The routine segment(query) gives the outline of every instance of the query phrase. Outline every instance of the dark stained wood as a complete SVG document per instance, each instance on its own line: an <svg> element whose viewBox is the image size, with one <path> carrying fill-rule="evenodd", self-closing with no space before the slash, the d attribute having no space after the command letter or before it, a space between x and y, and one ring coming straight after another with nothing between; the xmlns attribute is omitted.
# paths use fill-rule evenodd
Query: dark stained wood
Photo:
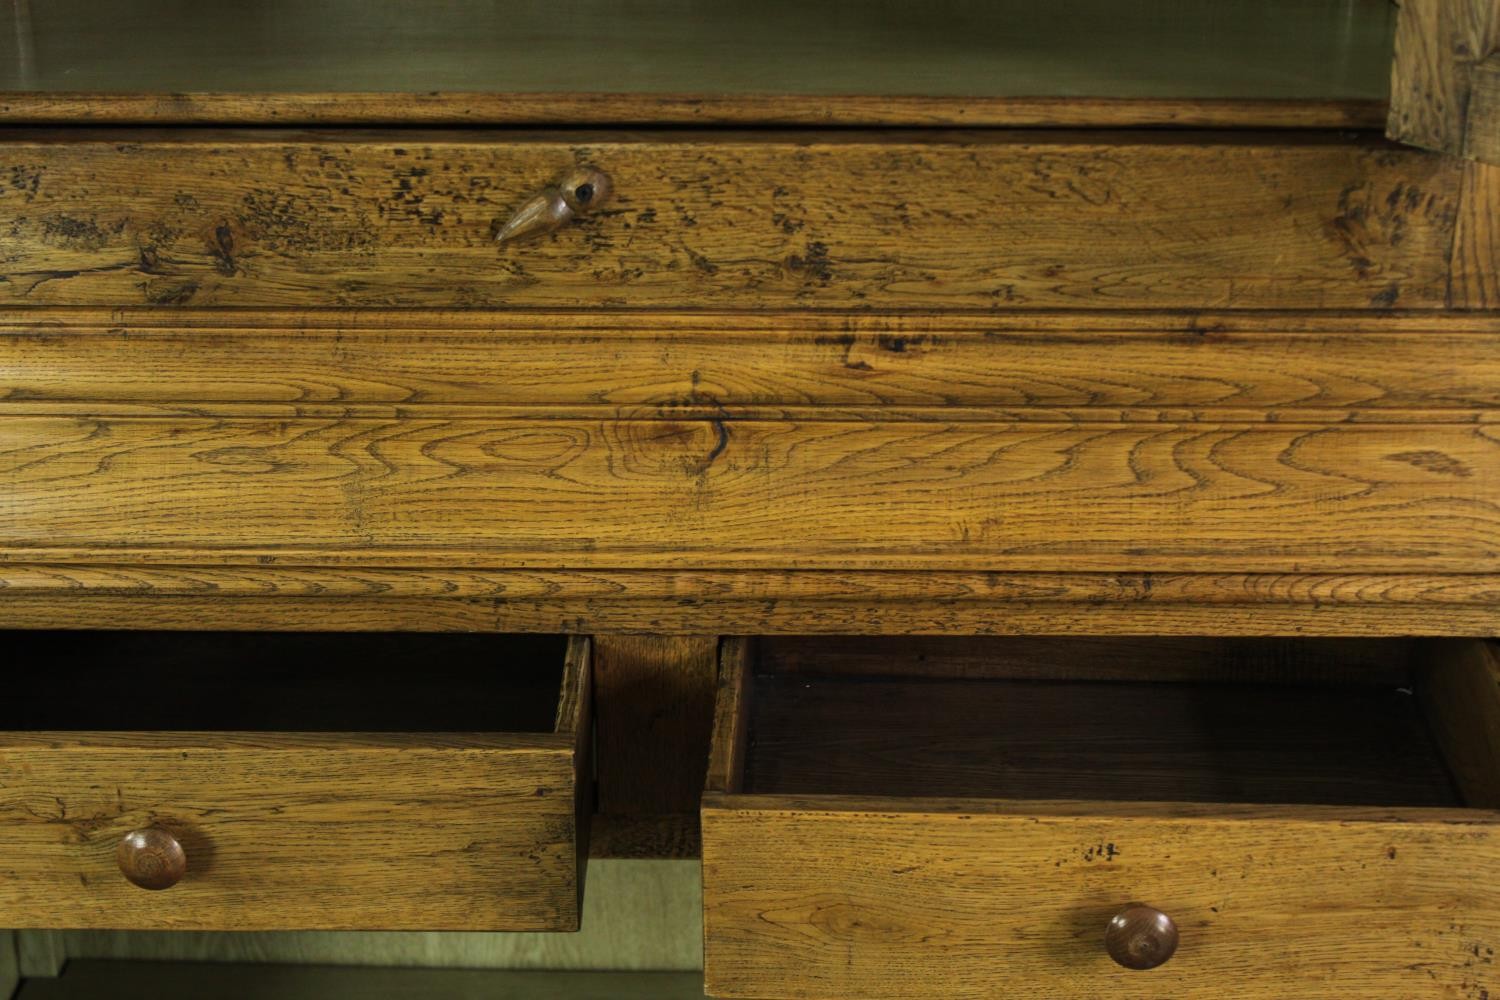
<svg viewBox="0 0 1500 1000"><path fill-rule="evenodd" d="M1280 684L1070 681L1067 660L1059 660L1054 681L984 681L761 675L753 683L744 790L752 794L1204 802L1409 806L1461 805L1413 694L1393 688Z"/></svg>
<svg viewBox="0 0 1500 1000"><path fill-rule="evenodd" d="M657 814L639 816L625 815L593 815L589 827L589 858L652 860L698 858L701 853L701 840L697 809L689 813Z"/></svg>
<svg viewBox="0 0 1500 1000"><path fill-rule="evenodd" d="M164 828L152 826L127 833L121 840L116 852L117 864L126 879L139 888L156 891L168 889L177 884L187 872L188 859L179 840Z"/></svg>
<svg viewBox="0 0 1500 1000"><path fill-rule="evenodd" d="M756 645L760 669L771 674L881 677L915 676L966 679L1109 681L1321 683L1328 682L1399 686L1409 683L1414 643L1402 640L1232 638L1224 636L1177 637L1015 636L999 641L987 636L937 637L808 636L761 636Z"/></svg>
<svg viewBox="0 0 1500 1000"><path fill-rule="evenodd" d="M738 792L742 789L749 736L749 714L752 695L751 680L759 654L758 649L759 640L741 636L723 638L720 647L719 670L713 734L705 788L719 792Z"/></svg>
<svg viewBox="0 0 1500 1000"><path fill-rule="evenodd" d="M1434 734L1466 803L1475 808L1500 809L1500 662L1494 642L1485 640L1459 639L1424 644L1415 662L1417 670L1417 691Z"/></svg>
<svg viewBox="0 0 1500 1000"><path fill-rule="evenodd" d="M1177 926L1167 914L1143 904L1131 904L1111 919L1105 934L1105 945L1112 959L1125 968L1140 971L1156 968L1170 959L1178 947L1179 933Z"/></svg>
<svg viewBox="0 0 1500 1000"><path fill-rule="evenodd" d="M0 301L14 305L292 306L965 310L1003 312L1026 308L1145 309L1434 309L1445 305L1461 165L1371 139L1319 133L1039 132L395 132L324 135L288 132L12 130L0 138L11 173L0 191L0 230L8 234L0 269ZM612 206L541 241L496 248L493 236L518 206L579 161L609 172L617 189Z"/></svg>
<svg viewBox="0 0 1500 1000"><path fill-rule="evenodd" d="M554 635L307 634L199 631L183 633L92 631L24 631L3 633L3 645L22 662L53 665L59 669L18 672L9 682L0 713L0 730L322 732L369 733L554 732L564 678L565 636Z"/></svg>
<svg viewBox="0 0 1500 1000"><path fill-rule="evenodd" d="M697 834L661 836L675 817L693 824L704 782L713 719L718 640L713 636L594 635L593 639L593 681L597 706L595 718L598 752L596 768L598 820L613 828L609 851L641 857L655 845L670 857L687 848L697 849Z"/></svg>

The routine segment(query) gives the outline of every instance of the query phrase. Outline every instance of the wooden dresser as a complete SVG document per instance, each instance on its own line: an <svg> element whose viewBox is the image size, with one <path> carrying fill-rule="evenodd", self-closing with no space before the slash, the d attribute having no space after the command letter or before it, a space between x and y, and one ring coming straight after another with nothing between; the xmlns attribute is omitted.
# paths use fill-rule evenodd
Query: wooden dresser
<svg viewBox="0 0 1500 1000"><path fill-rule="evenodd" d="M0 623L12 667L0 725L0 925L18 928L575 930L590 857L703 857L706 990L722 998L1500 997L1500 658L1500 271L1500 4L1493 0L1244 0L743 4L309 2L217 11L198 3L13 0L0 75Z"/></svg>

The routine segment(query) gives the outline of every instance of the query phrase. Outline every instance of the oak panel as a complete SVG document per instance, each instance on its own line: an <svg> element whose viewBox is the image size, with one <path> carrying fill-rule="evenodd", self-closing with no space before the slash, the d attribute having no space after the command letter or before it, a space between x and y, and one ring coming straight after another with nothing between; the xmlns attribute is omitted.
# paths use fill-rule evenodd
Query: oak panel
<svg viewBox="0 0 1500 1000"><path fill-rule="evenodd" d="M277 306L282 305L967 309L1066 308L1440 308L1444 304L1460 171L1457 164L1368 140L1319 135L1023 132L733 134L375 133L332 138L293 133L79 132L8 133L3 146L12 173L0 191L0 301L39 305ZM541 242L496 249L493 230L522 202L578 160L610 172L618 193L609 208Z"/></svg>
<svg viewBox="0 0 1500 1000"><path fill-rule="evenodd" d="M578 747L587 723L587 644L575 639L566 659L556 732L535 734L132 732L12 732L0 734L0 822L11 850L0 877L0 912L10 926L226 930L285 929L576 930L585 840L576 816ZM127 831L156 824L180 839L189 859L184 881L164 892L149 893L128 884L115 868L115 845Z"/></svg>
<svg viewBox="0 0 1500 1000"><path fill-rule="evenodd" d="M843 998L848 996L974 999L1001 997L1218 997L1229 987L1239 995L1313 999L1344 991L1358 996L1472 998L1497 987L1488 957L1500 932L1493 882L1500 874L1500 828L1492 813L1311 807L1139 806L1018 802L803 799L709 794L703 811L707 991L719 997ZM1176 957L1147 975L1115 967L1103 949L1103 929L1114 912L1138 899L1172 914L1183 934Z"/></svg>
<svg viewBox="0 0 1500 1000"><path fill-rule="evenodd" d="M537 312L471 313L431 310L171 311L136 309L118 311L49 309L0 311L0 407L92 403L94 413L116 412L125 404L221 411L228 404L276 404L284 409L362 406L415 415L436 406L546 407L551 415L589 407L642 416L683 412L808 407L931 408L952 419L963 408L1001 407L1018 417L1055 409L1117 417L1124 412L1166 407L1201 414L1298 410L1350 413L1500 408L1500 331L1490 316L1323 313L1047 313L994 316L923 314L836 316L817 314ZM1483 305L1483 218L1479 199L1460 221L1462 272L1474 277L1471 306Z"/></svg>
<svg viewBox="0 0 1500 1000"><path fill-rule="evenodd" d="M332 564L671 569L691 565L753 568L1285 572L1494 572L1500 544L1500 445L1489 425L1077 424L1034 422L953 424L754 421L405 420L15 417L0 421L0 473L7 502L0 510L0 541L6 561L250 563L265 559Z"/></svg>

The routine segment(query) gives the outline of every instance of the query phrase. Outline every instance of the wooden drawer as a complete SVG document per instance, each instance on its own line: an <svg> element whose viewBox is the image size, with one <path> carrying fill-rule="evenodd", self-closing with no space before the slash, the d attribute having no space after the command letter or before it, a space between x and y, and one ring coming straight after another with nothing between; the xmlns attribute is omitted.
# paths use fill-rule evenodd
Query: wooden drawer
<svg viewBox="0 0 1500 1000"><path fill-rule="evenodd" d="M0 134L7 173L0 194L0 305L565 307L944 310L1059 308L1434 309L1446 305L1462 166L1380 141L1334 133L1065 131L672 133L67 131L14 130ZM614 200L550 238L497 248L493 236L514 211L577 163L598 167L613 177Z"/></svg>
<svg viewBox="0 0 1500 1000"><path fill-rule="evenodd" d="M1498 987L1492 956L1500 930L1500 664L1493 647L1480 641L1002 639L725 641L713 760L703 810L707 990L716 997L1170 997L1482 996ZM1105 936L1112 917L1134 902L1154 908L1174 921L1180 945L1168 961L1149 971L1128 970L1110 959Z"/></svg>
<svg viewBox="0 0 1500 1000"><path fill-rule="evenodd" d="M559 637L95 633L8 633L12 663L0 732L0 924L12 927L227 929L425 929L576 930L585 844L577 809L588 709L589 641ZM163 883L181 879L162 891L148 891L131 882Z"/></svg>

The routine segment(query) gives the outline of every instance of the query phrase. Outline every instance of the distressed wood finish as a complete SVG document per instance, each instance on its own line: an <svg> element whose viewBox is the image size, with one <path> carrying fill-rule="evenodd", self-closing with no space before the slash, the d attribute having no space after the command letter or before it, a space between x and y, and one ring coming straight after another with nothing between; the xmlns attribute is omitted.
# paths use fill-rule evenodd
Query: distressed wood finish
<svg viewBox="0 0 1500 1000"><path fill-rule="evenodd" d="M730 792L740 791L743 778L745 744L748 740L749 683L757 655L755 638L732 636L721 640L713 732L705 784L706 789Z"/></svg>
<svg viewBox="0 0 1500 1000"><path fill-rule="evenodd" d="M736 778L757 693L754 660L726 654L714 751L703 812L706 988L714 996L951 998L1116 996L1137 998L1221 996L1228 981L1242 994L1313 999L1334 988L1370 997L1439 996L1470 999L1496 988L1489 953L1500 930L1500 905L1489 883L1500 873L1500 816L1484 809L1172 802L1044 801L965 798L788 794ZM1125 972L1111 962L1103 935L1111 916L1137 900L1167 912L1181 929L1181 948L1171 962L1148 975ZM1500 692L1492 683L1458 699L1428 699L1435 727L1461 740L1474 731L1462 718L1496 713ZM973 754L973 769L994 761L1002 784L1013 776L991 755L945 729L938 739L914 706L907 755ZM1214 727L1180 727L1171 734L1212 747L1224 735ZM865 761L875 775L898 757L873 746L845 762ZM1169 778L1174 764L1166 758L1129 779L1133 786ZM750 733L757 754L780 760L776 734ZM1377 794L1385 769L1346 759L1372 782L1363 794ZM1498 762L1476 745L1472 764L1493 773ZM1182 761L1183 772L1225 766L1211 755L1203 761ZM972 774L932 786L937 794L977 780ZM843 728L871 722L853 703ZM1008 763L1023 770L1035 763L1023 748ZM1225 793L1234 795L1236 769L1224 767ZM784 698L803 698L795 674ZM1087 755L1079 755L1079 780L1087 782ZM1427 650L1419 664L1452 654ZM1223 749L1233 754L1240 738L1230 736ZM1080 726L1079 741L1100 728ZM1144 651L1127 654L1144 667Z"/></svg>
<svg viewBox="0 0 1500 1000"><path fill-rule="evenodd" d="M13 562L61 561L249 564L274 558L291 564L670 569L687 563L715 567L1223 572L1493 572L1500 568L1500 446L1490 424L1175 423L742 421L718 420L630 421L443 419L13 416L0 422L0 466L9 502L0 515L0 559ZM872 532L866 516L901 527L889 533Z"/></svg>
<svg viewBox="0 0 1500 1000"><path fill-rule="evenodd" d="M569 646L556 732L548 734L338 734L95 732L13 732L0 735L0 826L12 851L0 887L0 913L10 926L222 930L289 929L576 930L585 838L576 827L577 753L588 719L588 641L579 638ZM188 855L187 875L170 890L149 893L129 884L115 867L115 847L125 832L154 824L174 832Z"/></svg>
<svg viewBox="0 0 1500 1000"><path fill-rule="evenodd" d="M1491 164L1500 164L1500 137L1491 118L1500 107L1494 87L1497 54L1500 50L1500 0L1401 0L1396 36L1388 134L1392 139L1457 155L1466 155Z"/></svg>
<svg viewBox="0 0 1500 1000"><path fill-rule="evenodd" d="M732 134L373 133L339 136L235 132L84 133L10 132L3 137L9 172L0 194L0 301L29 305L704 307L1012 310L1018 308L1442 308L1461 170L1454 164L1375 141L1323 135L1021 132ZM611 207L541 243L495 248L494 229L530 196L577 161L608 170L618 189Z"/></svg>

